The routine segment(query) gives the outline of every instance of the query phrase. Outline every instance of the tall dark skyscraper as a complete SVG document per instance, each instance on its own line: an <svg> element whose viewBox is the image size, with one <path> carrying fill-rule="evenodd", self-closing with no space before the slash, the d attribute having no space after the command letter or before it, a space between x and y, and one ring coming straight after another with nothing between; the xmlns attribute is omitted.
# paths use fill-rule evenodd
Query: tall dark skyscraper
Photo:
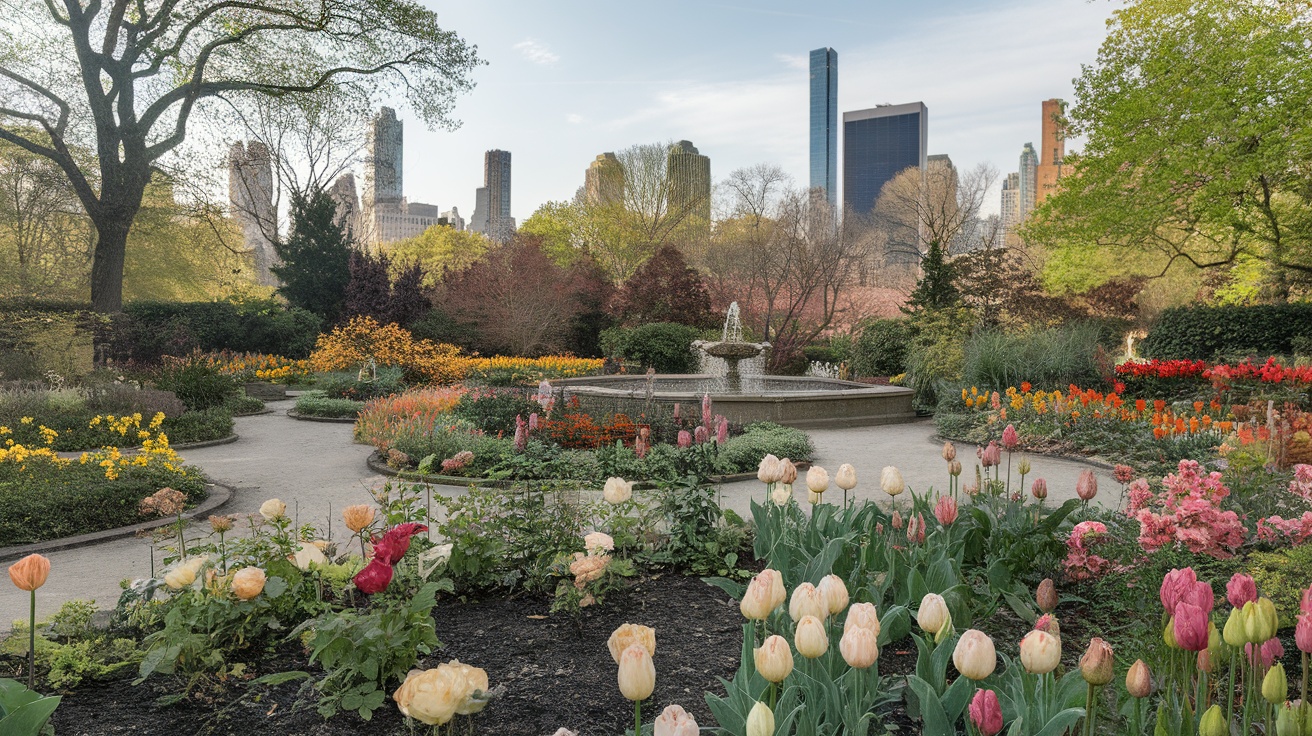
<svg viewBox="0 0 1312 736"><path fill-rule="evenodd" d="M844 113L843 188L845 205L858 213L870 213L884 185L907 167L917 167L923 170L927 167L927 108L921 101L898 105L885 105L874 108Z"/></svg>
<svg viewBox="0 0 1312 736"><path fill-rule="evenodd" d="M511 215L511 152L500 150L490 150L485 153L485 185L476 191L476 205L469 229L482 233L495 242L506 242L515 231L515 222Z"/></svg>
<svg viewBox="0 0 1312 736"><path fill-rule="evenodd" d="M823 189L827 200L832 206L837 204L837 140L839 123L837 113L837 52L827 47L810 51L809 153L810 157L810 188Z"/></svg>

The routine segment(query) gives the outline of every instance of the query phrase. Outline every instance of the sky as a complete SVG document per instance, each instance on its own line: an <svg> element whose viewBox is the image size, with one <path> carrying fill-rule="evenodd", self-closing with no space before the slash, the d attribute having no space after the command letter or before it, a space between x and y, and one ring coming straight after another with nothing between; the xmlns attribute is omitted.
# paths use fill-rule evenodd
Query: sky
<svg viewBox="0 0 1312 736"><path fill-rule="evenodd" d="M922 100L929 109L929 154L947 153L960 170L988 161L1003 176L1015 170L1023 143L1040 141L1040 101L1057 96L1070 101L1081 64L1093 63L1115 3L1111 0L876 0L845 2L719 2L598 0L425 2L438 12L439 23L475 45L486 64L473 71L474 90L458 98L453 117L462 123L457 130L429 130L403 106L396 106L405 124L404 191L410 201L457 207L466 220L472 213L476 187L482 185L484 151L497 148L512 152L512 214L521 222L547 201L570 199L582 184L586 168L597 155L636 144L688 139L711 159L712 177L718 181L735 169L761 163L779 164L801 187L808 184L808 51L828 45L838 52L839 112ZM996 184L984 211L997 212L999 201Z"/></svg>

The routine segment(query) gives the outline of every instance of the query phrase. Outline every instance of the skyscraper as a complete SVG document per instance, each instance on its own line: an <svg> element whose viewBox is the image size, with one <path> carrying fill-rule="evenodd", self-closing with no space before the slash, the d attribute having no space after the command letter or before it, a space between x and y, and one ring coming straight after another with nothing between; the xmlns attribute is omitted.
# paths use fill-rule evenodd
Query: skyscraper
<svg viewBox="0 0 1312 736"><path fill-rule="evenodd" d="M843 114L844 149L843 154L843 189L845 206L859 213L870 213L884 185L906 168L917 167L923 170L927 167L927 108L921 101L898 105L885 105Z"/></svg>
<svg viewBox="0 0 1312 736"><path fill-rule="evenodd" d="M264 143L255 140L245 144L239 141L231 145L229 157L229 196L231 213L241 228L245 244L251 253L255 278L260 285L277 286L279 282L270 269L278 262L272 239L277 236L277 222L273 199L273 174L270 150Z"/></svg>
<svg viewBox="0 0 1312 736"><path fill-rule="evenodd" d="M698 150L690 141L683 140L671 145L667 157L668 208L671 213L683 213L686 220L695 224L709 226L711 205L710 198L711 181L709 157L699 154Z"/></svg>
<svg viewBox="0 0 1312 736"><path fill-rule="evenodd" d="M1040 204L1057 189L1058 182L1067 171L1063 171L1065 154L1065 103L1062 99L1053 98L1042 102L1041 140L1040 159L1036 170L1035 205Z"/></svg>
<svg viewBox="0 0 1312 736"><path fill-rule="evenodd" d="M354 174L348 172L340 175L329 189L328 193L336 205L336 221L347 233L349 237L354 238L361 234L361 228L359 222L359 214L360 204Z"/></svg>
<svg viewBox="0 0 1312 736"><path fill-rule="evenodd" d="M408 202L403 193L403 125L392 108L383 106L375 119L368 137L368 153L365 164L365 186L358 219L360 226L356 234L358 242L365 246L373 246L417 236L429 227L439 224L439 208L435 205Z"/></svg>
<svg viewBox="0 0 1312 736"><path fill-rule="evenodd" d="M622 202L624 194L624 168L614 153L607 152L597 156L585 173L585 196L588 202L594 204L612 204Z"/></svg>
<svg viewBox="0 0 1312 736"><path fill-rule="evenodd" d="M810 167L810 188L823 189L826 198L832 207L837 204L837 139L839 123L837 113L837 52L827 47L810 51L810 93L809 116L810 140L809 145Z"/></svg>
<svg viewBox="0 0 1312 736"><path fill-rule="evenodd" d="M1020 183L1020 172L1013 172L1008 174L1002 185L1001 194L1000 223L1003 233L1008 233L1020 224L1020 211L1019 207L1020 201L1019 191Z"/></svg>
<svg viewBox="0 0 1312 736"><path fill-rule="evenodd" d="M1018 190L1019 202L1019 222L1024 222L1034 208L1036 203L1038 156L1031 143L1027 141L1024 145L1019 162L1019 186Z"/></svg>
<svg viewBox="0 0 1312 736"><path fill-rule="evenodd" d="M475 208L469 227L470 230L482 233L495 242L507 242L515 230L515 222L511 215L511 152L499 150L489 150L485 154L484 186L477 189Z"/></svg>

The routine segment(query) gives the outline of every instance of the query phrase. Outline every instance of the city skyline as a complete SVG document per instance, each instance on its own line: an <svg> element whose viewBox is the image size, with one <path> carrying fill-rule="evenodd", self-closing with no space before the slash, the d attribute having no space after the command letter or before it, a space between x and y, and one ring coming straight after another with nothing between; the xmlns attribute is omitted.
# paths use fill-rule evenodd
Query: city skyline
<svg viewBox="0 0 1312 736"><path fill-rule="evenodd" d="M476 89L457 99L454 115L465 124L455 132L429 131L413 121L405 150L409 196L471 212L485 151L500 148L516 152L515 217L521 222L547 201L571 200L581 183L579 174L603 151L618 151L636 144L693 140L714 162L717 179L740 167L766 162L781 165L799 187L809 186L808 50L830 46L843 54L843 82L838 95L839 110L862 109L889 102L921 99L936 112L928 150L950 155L962 171L987 160L1001 172L1013 170L1020 142L1041 138L1033 120L1036 103L1047 98L1074 98L1071 80L1095 56L1113 6L1066 0L1007 2L983 11L967 2L935 2L909 7L895 3L819 3L800 13L784 3L693 6L704 22L683 28L676 43L638 36L628 27L659 23L680 6L614 8L594 2L566 2L566 10L499 3L437 7L442 23L477 44L490 65L475 70ZM989 213L998 211L1000 180L987 200ZM1022 27L1044 27L1045 34L1017 34ZM397 108L402 120L412 119L407 109Z"/></svg>

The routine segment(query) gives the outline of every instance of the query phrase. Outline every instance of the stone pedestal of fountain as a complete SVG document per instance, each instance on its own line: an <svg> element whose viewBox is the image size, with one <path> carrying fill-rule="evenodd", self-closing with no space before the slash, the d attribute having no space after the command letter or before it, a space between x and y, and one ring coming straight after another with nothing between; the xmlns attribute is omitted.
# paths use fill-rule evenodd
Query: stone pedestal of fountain
<svg viewBox="0 0 1312 736"><path fill-rule="evenodd" d="M699 348L708 355L724 360L726 364L726 371L725 375L726 389L729 393L742 393L742 387L741 376L738 365L741 360L753 358L760 354L763 347L759 344L740 342L715 342L702 344Z"/></svg>

